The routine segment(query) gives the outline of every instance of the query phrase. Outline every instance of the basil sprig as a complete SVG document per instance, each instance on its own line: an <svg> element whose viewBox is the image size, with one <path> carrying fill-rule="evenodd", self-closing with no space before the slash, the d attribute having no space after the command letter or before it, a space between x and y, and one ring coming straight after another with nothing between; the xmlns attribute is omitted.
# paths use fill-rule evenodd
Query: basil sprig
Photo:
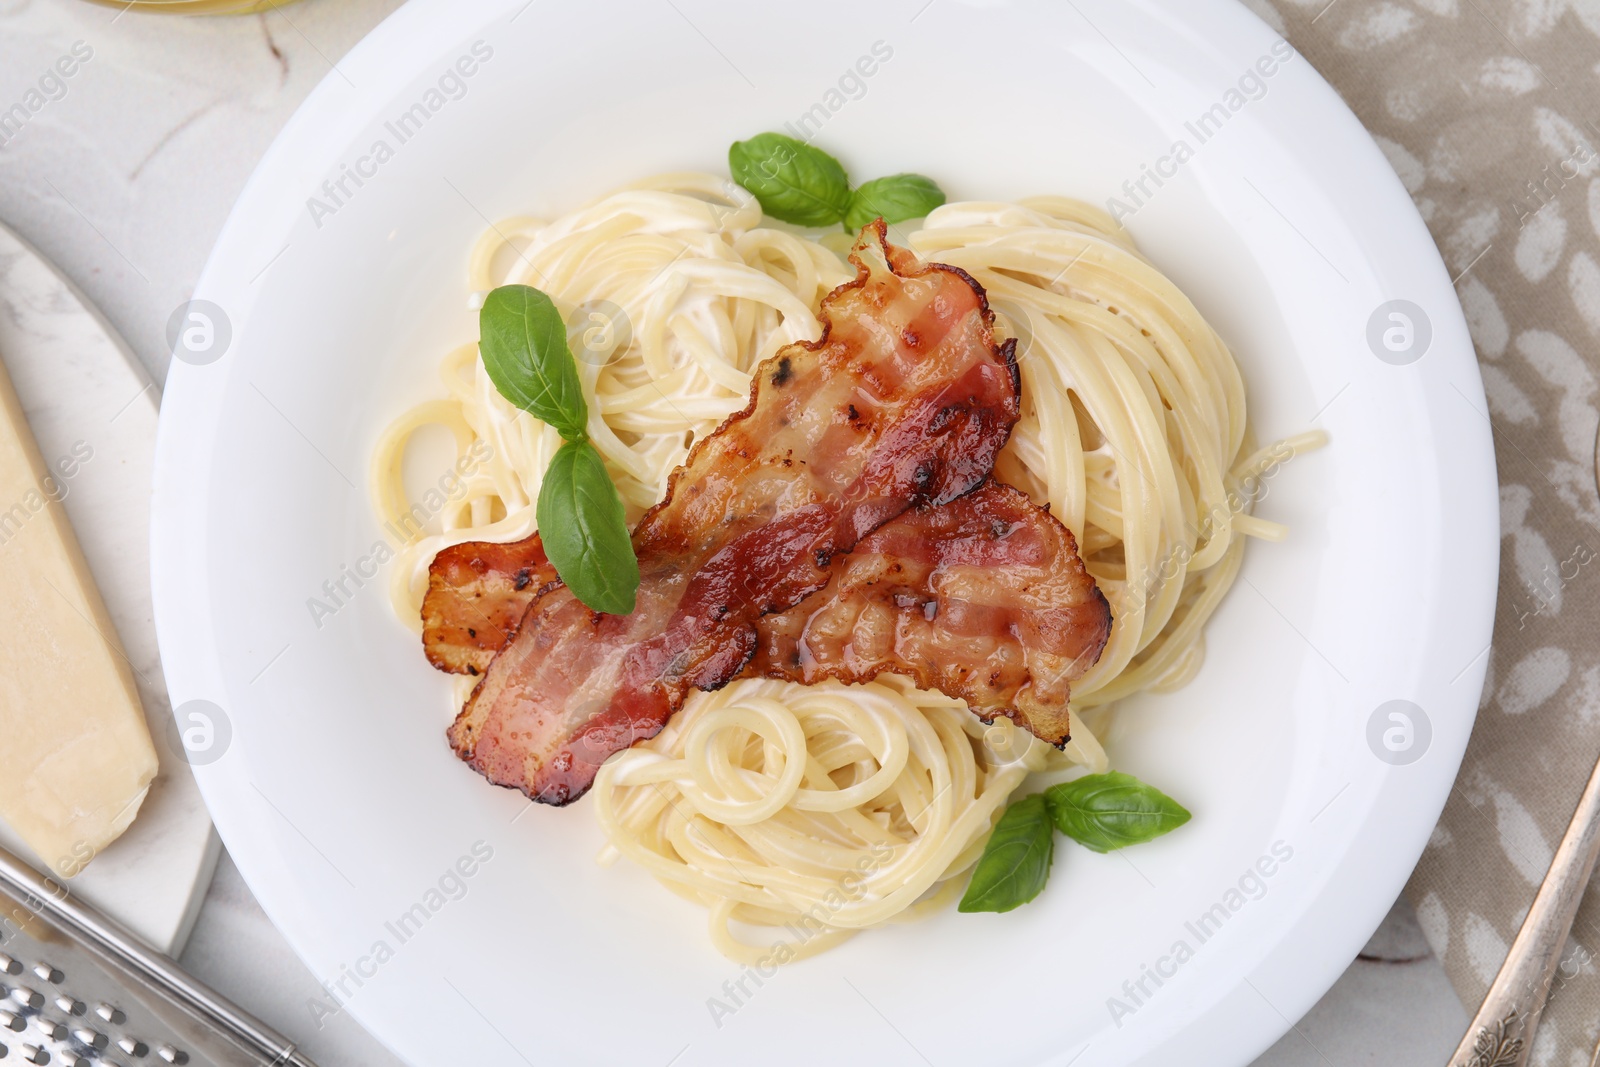
<svg viewBox="0 0 1600 1067"><path fill-rule="evenodd" d="M993 830L957 909L962 912L1006 912L1034 899L1043 889L1052 864L1054 841L1051 820L1043 794L1033 794L1010 804Z"/></svg>
<svg viewBox="0 0 1600 1067"><path fill-rule="evenodd" d="M846 170L836 158L814 146L783 134L767 132L729 146L729 169L735 181L756 196L767 216L800 226L819 227L842 222L847 230L856 231L881 215L889 224L923 216L946 201L944 194L932 180L917 174L900 174L869 181L852 192Z"/></svg>
<svg viewBox="0 0 1600 1067"><path fill-rule="evenodd" d="M507 285L489 292L480 313L480 351L488 376L504 398L555 428L564 441L546 472L536 507L536 519L546 553L561 579L584 604L597 611L626 615L634 610L640 574L618 492L587 434L587 408L563 319L548 295L527 285Z"/></svg>
<svg viewBox="0 0 1600 1067"><path fill-rule="evenodd" d="M755 195L767 214L780 220L804 226L824 226L842 220L850 201L850 187L844 167L829 154L793 138L778 133L763 133L744 141L736 142L729 148L729 167L734 180Z"/></svg>
<svg viewBox="0 0 1600 1067"><path fill-rule="evenodd" d="M1092 850L1103 853L1163 835L1190 820L1190 813L1167 795L1128 774L1112 772L1078 778L1013 802L1001 817L990 836L957 910L964 912L1006 912L1032 900L1042 891L1052 865L1053 827Z"/></svg>
<svg viewBox="0 0 1600 1067"><path fill-rule="evenodd" d="M1055 825L1065 834L1091 850L1102 853L1154 839L1186 823L1191 817L1190 812L1164 793L1129 774L1114 772L1086 776L1050 787L1044 795Z"/></svg>
<svg viewBox="0 0 1600 1067"><path fill-rule="evenodd" d="M568 345L566 325L548 294L527 285L505 285L490 291L480 312L480 352L489 377L504 398L555 428L565 441L586 440L587 410L574 359Z"/></svg>
<svg viewBox="0 0 1600 1067"><path fill-rule="evenodd" d="M890 223L923 217L946 202L945 194L931 179L917 174L898 174L868 181L854 191L843 220L846 230L857 231L880 216Z"/></svg>
<svg viewBox="0 0 1600 1067"><path fill-rule="evenodd" d="M537 502L536 515L544 549L562 579L588 607L614 614L629 614L634 608L640 575L625 520L622 502L597 450L586 439L563 443L548 467Z"/></svg>

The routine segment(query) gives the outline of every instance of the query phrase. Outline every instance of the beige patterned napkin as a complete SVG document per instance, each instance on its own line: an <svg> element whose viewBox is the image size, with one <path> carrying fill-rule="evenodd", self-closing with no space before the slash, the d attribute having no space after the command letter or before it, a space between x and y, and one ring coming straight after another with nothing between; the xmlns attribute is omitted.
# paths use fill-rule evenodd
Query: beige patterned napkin
<svg viewBox="0 0 1600 1067"><path fill-rule="evenodd" d="M1488 678L1474 734L1445 811L1407 889L1427 936L1469 1011L1476 1009L1518 929L1600 749L1600 506L1594 483L1600 331L1600 0L1245 0L1310 59L1377 139L1425 218L1451 272L1477 347L1495 434L1503 516L1500 597ZM1587 1067L1600 1019L1600 890L1590 888L1532 1053L1533 1064Z"/></svg>

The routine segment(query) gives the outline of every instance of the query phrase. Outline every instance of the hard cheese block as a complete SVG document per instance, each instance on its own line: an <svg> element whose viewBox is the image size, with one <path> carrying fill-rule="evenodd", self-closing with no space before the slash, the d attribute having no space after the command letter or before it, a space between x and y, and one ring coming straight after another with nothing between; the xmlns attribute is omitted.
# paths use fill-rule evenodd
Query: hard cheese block
<svg viewBox="0 0 1600 1067"><path fill-rule="evenodd" d="M40 456L5 368L0 364L0 815L58 876L71 877L132 822L159 767L129 667L58 497L70 465L83 457L62 456L48 467Z"/></svg>

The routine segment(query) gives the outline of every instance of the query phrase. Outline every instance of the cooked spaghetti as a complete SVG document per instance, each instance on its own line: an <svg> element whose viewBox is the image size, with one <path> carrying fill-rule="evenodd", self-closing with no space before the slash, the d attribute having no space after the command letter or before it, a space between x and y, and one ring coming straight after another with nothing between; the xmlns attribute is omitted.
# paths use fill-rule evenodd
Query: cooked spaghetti
<svg viewBox="0 0 1600 1067"><path fill-rule="evenodd" d="M1249 439L1242 379L1231 354L1188 299L1146 260L1108 215L1074 200L1041 197L1014 204L961 202L936 209L907 243L921 257L962 267L987 289L1000 334L1018 337L1024 408L995 474L1048 506L1074 534L1087 567L1112 605L1114 628L1099 661L1073 688L1072 739L1062 754L1002 721L986 728L956 701L888 677L855 687L741 680L716 693L696 693L662 733L607 761L594 783L594 808L611 843L603 858L628 855L675 891L708 907L717 948L747 963L771 957L770 937L743 938L740 926L805 928L805 937L778 937L785 959L815 952L866 926L918 916L956 896L1006 800L1029 773L1107 763L1092 728L1111 702L1137 691L1181 686L1201 666L1204 625L1239 572L1245 535L1279 540L1287 531L1248 513L1262 471L1321 441L1309 433L1255 453ZM472 290L519 282L543 289L567 315L590 412L588 433L604 457L632 520L657 500L691 444L748 401L752 369L784 345L818 335L821 298L855 274L838 253L847 243L764 226L760 206L739 185L707 175L676 174L641 182L556 219L513 218L488 231L471 255ZM390 592L398 615L415 625L431 559L442 548L468 540L513 541L531 534L542 475L561 442L554 430L502 399L469 343L444 359L447 398L419 405L388 428L374 458L374 495L381 515L402 525L408 506L401 476L408 443L421 427L440 424L453 433L459 455L483 456L432 532L400 550Z"/></svg>

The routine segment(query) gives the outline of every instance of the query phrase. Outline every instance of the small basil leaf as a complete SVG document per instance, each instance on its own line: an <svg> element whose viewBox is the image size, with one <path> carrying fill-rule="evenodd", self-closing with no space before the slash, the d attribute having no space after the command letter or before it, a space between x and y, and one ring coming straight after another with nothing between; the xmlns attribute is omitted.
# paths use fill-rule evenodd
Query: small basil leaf
<svg viewBox="0 0 1600 1067"><path fill-rule="evenodd" d="M527 285L506 285L490 291L480 312L480 354L490 379L504 398L554 427L566 441L585 437L587 412L574 358L569 347L565 322L548 295Z"/></svg>
<svg viewBox="0 0 1600 1067"><path fill-rule="evenodd" d="M744 141L735 142L729 149L729 167L734 180L756 196L766 214L782 221L804 226L824 226L839 222L843 218L850 201L849 181L843 166L834 158L821 150L782 134L764 133Z"/></svg>
<svg viewBox="0 0 1600 1067"><path fill-rule="evenodd" d="M844 227L854 233L880 216L888 223L896 223L925 216L947 201L944 192L931 179L915 174L901 174L880 178L864 183L852 194L844 219Z"/></svg>
<svg viewBox="0 0 1600 1067"><path fill-rule="evenodd" d="M628 614L634 610L640 571L627 528L622 502L597 450L586 439L564 443L550 463L537 501L536 516L543 545L560 578L584 604L595 610L613 614Z"/></svg>
<svg viewBox="0 0 1600 1067"><path fill-rule="evenodd" d="M1191 813L1164 793L1121 771L1087 776L1053 786L1044 793L1054 823L1063 833L1094 851L1102 853L1151 840L1187 823Z"/></svg>
<svg viewBox="0 0 1600 1067"><path fill-rule="evenodd" d="M1048 877L1053 857L1054 838L1049 814L1042 794L1033 794L1011 804L1001 817L987 842L958 908L962 912L1006 912L1032 900L1041 892Z"/></svg>

